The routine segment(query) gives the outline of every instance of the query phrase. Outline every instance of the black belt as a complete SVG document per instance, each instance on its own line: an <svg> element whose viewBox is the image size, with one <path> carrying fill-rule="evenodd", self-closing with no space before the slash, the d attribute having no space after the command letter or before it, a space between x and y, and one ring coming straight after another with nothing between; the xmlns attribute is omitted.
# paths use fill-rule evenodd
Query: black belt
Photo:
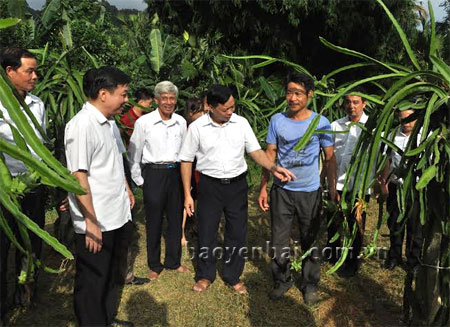
<svg viewBox="0 0 450 327"><path fill-rule="evenodd" d="M174 169L179 167L180 165L180 163L178 162L174 162L172 163L164 163L162 164L148 163L144 165L146 167L144 168L161 169Z"/></svg>
<svg viewBox="0 0 450 327"><path fill-rule="evenodd" d="M203 174L200 175L203 176L211 180L213 180L225 185L228 184L230 184L234 182L242 179L246 177L247 173L247 171L235 177L231 178L217 178L213 177Z"/></svg>

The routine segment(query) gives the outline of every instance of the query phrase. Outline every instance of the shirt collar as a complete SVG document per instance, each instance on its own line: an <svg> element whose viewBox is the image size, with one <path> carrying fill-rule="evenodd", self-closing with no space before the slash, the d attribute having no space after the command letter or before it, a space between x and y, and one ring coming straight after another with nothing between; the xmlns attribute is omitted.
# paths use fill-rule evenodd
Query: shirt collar
<svg viewBox="0 0 450 327"><path fill-rule="evenodd" d="M209 112L205 115L206 117L206 122L202 125L206 126L207 125L212 125L218 127L225 126L229 124L230 123L236 123L237 121L237 115L233 113L229 120L221 125L213 121L211 117Z"/></svg>
<svg viewBox="0 0 450 327"><path fill-rule="evenodd" d="M175 113L172 113L172 115L170 119L168 120L163 120L160 113L158 109L155 109L152 113L154 114L155 118L154 125L161 123L165 125L170 126L174 125L178 123L178 121L175 117Z"/></svg>
<svg viewBox="0 0 450 327"><path fill-rule="evenodd" d="M107 122L108 122L108 120L95 106L88 102L86 102L84 106L84 110L85 109L95 117L99 124L103 124Z"/></svg>
<svg viewBox="0 0 450 327"><path fill-rule="evenodd" d="M25 97L24 101L29 107L32 103L36 103L38 102L38 98L32 94L27 92Z"/></svg>
<svg viewBox="0 0 450 327"><path fill-rule="evenodd" d="M363 111L362 115L359 121L358 122L362 124L365 124L366 123L368 119L368 115L366 115L364 111ZM345 125L349 125L351 122L350 118L347 115L346 118Z"/></svg>

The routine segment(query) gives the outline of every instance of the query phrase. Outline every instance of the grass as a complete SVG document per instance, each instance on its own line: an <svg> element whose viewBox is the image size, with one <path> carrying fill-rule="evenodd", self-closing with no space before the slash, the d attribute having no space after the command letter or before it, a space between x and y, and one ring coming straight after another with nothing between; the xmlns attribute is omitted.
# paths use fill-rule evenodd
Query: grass
<svg viewBox="0 0 450 327"><path fill-rule="evenodd" d="M235 294L218 278L206 292L198 294L191 290L194 282L194 268L189 249L184 247L182 260L191 270L191 274L182 274L170 271L164 271L158 280L144 286L126 286L123 290L118 318L133 321L136 326L269 326L328 326L400 326L400 322L403 291L404 272L400 267L390 271L380 269L382 259L372 258L365 261L358 276L348 279L342 278L335 274L327 275L328 264L322 266L322 277L319 290L321 300L315 307L304 306L301 292L295 287L291 288L283 299L276 301L270 301L267 296L272 286L269 256L264 252L259 256L247 260L242 279L247 286L249 293L246 297ZM27 309L15 308L10 315L10 324L18 326L77 326L73 310L73 285L74 265L71 261L63 274L55 275L41 273L39 278L37 298L33 307ZM248 246L260 246L265 250L265 242L270 239L270 217L257 208L256 195L253 191L249 198L249 207ZM139 249L135 262L135 275L144 277L147 273L145 246L145 233L143 209L141 206L138 210ZM372 201L369 210L366 233L366 241L370 238L375 227L378 211L377 205ZM44 252L46 262L52 266L60 266L60 257L46 246ZM48 227L50 231L55 218L54 212L48 212ZM388 237L381 237L379 246L388 246ZM293 239L298 238L298 226L294 226ZM387 229L384 225L382 234L388 234ZM323 242L326 236L322 227Z"/></svg>

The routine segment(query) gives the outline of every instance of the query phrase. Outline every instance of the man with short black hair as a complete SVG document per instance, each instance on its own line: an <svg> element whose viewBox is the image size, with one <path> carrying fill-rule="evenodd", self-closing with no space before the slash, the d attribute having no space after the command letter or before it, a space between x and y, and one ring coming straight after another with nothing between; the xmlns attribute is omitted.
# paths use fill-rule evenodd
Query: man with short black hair
<svg viewBox="0 0 450 327"><path fill-rule="evenodd" d="M40 98L30 93L34 88L38 79L37 72L37 62L35 56L27 50L20 48L6 48L1 52L0 63L7 76L19 94L30 109L42 131L45 132L45 112L44 105ZM22 198L20 202L22 212L43 228L45 223L45 187L40 185ZM0 312L2 321L6 312L6 278L8 255L10 241L1 228L0 233ZM7 109L0 103L0 137L15 145L13 134L10 126L16 127L16 122L12 121ZM15 300L17 304L29 305L34 292L34 285L27 284L23 285L16 283ZM23 162L4 154L5 163L13 177L28 173L28 169ZM42 241L35 233L29 233L35 259L39 259L41 255ZM16 250L16 282L21 270L26 270L26 259L21 252ZM8 222L18 237L17 225L14 218L4 209L0 208L4 213ZM40 140L44 142L44 137L32 122L31 118L26 115L29 123ZM28 148L34 157L39 158L33 150ZM31 279L36 283L37 271Z"/></svg>
<svg viewBox="0 0 450 327"><path fill-rule="evenodd" d="M344 187L348 169L351 163L352 154L355 147L361 134L362 130L358 125L351 125L351 123L359 123L364 125L367 122L368 118L364 111L367 103L365 98L361 95L367 93L363 87L359 86L352 89L349 93L344 96L343 104L346 116L331 123L331 127L333 131L338 132L349 131L346 133L337 133L332 135L335 143L335 153L337 165L337 181L336 186L339 196L341 195ZM358 224L358 230L353 244L348 253L345 263L341 269L340 274L345 277L351 277L357 274L361 263L359 256L362 248L365 227L366 211L361 214L361 229ZM341 241L339 236L333 243L331 240L338 231L338 226L343 219L342 212L334 216L334 219L328 227L328 247L331 252L330 262L334 263L338 260L341 254ZM353 209L349 218L349 227L351 231L356 221L356 210ZM350 178L347 195L352 194L351 190L359 185L353 185L353 178ZM370 196L368 193L365 197L366 202L370 201Z"/></svg>
<svg viewBox="0 0 450 327"><path fill-rule="evenodd" d="M333 149L334 143L330 134L313 134L304 148L298 151L294 149L318 114L307 108L308 100L312 99L314 88L314 82L311 77L293 71L286 78L286 99L288 106L288 111L275 114L271 119L266 140L267 144L266 153L272 162L278 162L281 166L290 169L298 178L287 183L275 178L270 194L270 205L272 240L272 245L275 253L271 265L274 282L274 287L269 295L270 299L275 300L282 297L293 285L290 262L290 238L293 219L298 218L300 230L300 241L302 250L306 251L311 248L316 241L320 225L320 212L321 200L319 162L320 151L323 150L327 172L329 192L332 202L337 200L335 185L336 167L336 161ZM306 304L311 305L318 301L317 289L320 278L320 259L316 247L302 262L302 273L301 290ZM268 173L264 170L261 178L260 195L258 201L263 211L269 210L268 194L266 189L269 179ZM324 117L320 115L317 130L331 130L330 122Z"/></svg>
<svg viewBox="0 0 450 327"><path fill-rule="evenodd" d="M75 238L76 254L76 269L74 291L74 300L75 312L80 326L132 326L133 323L115 320L119 287L124 283L131 216L130 208L134 207L134 196L125 179L122 155L125 151L119 132L114 120L114 116L121 113L124 105L128 100L128 86L130 78L114 66L88 70L83 78L83 88L88 100L80 111L66 124L65 137L65 146L68 168L88 193L84 195L69 194L70 210L76 234Z"/></svg>
<svg viewBox="0 0 450 327"><path fill-rule="evenodd" d="M248 216L248 187L246 178L247 168L244 153L247 152L255 162L267 169L283 181L288 181L296 177L287 170L272 163L261 149L249 123L245 118L234 114L235 108L235 100L231 90L227 87L222 85L212 85L209 89L207 95L207 103L209 107L209 113L202 116L192 123L189 127L187 136L180 153L182 175L185 199L184 205L188 215L192 217L194 210L194 204L191 194L191 177L193 160L197 158L196 168L200 173L200 178L197 196L198 204L198 224L199 246L200 252L197 257L196 283L192 289L197 292L204 292L216 278L216 259L217 235L221 213L225 214L224 263L222 278L237 294L247 294L246 286L239 280L245 265L245 244Z"/></svg>

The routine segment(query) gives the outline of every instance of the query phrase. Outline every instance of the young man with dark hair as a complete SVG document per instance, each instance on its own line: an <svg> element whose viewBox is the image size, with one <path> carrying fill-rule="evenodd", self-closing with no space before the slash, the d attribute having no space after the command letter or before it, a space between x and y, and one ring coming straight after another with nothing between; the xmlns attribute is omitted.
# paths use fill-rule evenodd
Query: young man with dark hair
<svg viewBox="0 0 450 327"><path fill-rule="evenodd" d="M255 162L267 169L283 181L290 181L295 176L287 170L274 164L267 157L260 147L251 127L246 119L235 114L235 100L231 90L227 87L222 85L212 85L209 89L207 95L207 102L210 109L208 114L203 115L189 126L187 136L180 153L182 178L183 182L185 201L184 205L188 215L192 216L194 211L194 203L191 194L191 178L193 161L197 157L197 164L196 168L200 173L200 179L197 197L198 203L198 223L199 245L200 252L197 257L196 282L192 290L199 292L205 291L216 278L216 259L217 235L221 213L225 214L224 263L222 278L237 294L247 294L246 286L239 280L245 265L245 244L248 216L248 187L246 179L247 167L243 153L247 152Z"/></svg>
<svg viewBox="0 0 450 327"><path fill-rule="evenodd" d="M115 320L119 287L124 283L131 214L130 208L134 207L134 196L128 185L124 174L122 154L126 152L113 117L120 113L128 99L127 93L130 80L126 74L113 67L103 67L96 69L90 69L83 78L83 87L88 99L80 112L72 118L66 126L65 135L65 146L68 168L88 193L84 195L69 194L70 210L76 234L75 238L76 254L76 270L74 290L74 300L75 312L80 326L106 326L112 324L118 326L132 326L132 323Z"/></svg>
<svg viewBox="0 0 450 327"><path fill-rule="evenodd" d="M24 49L18 48L5 48L2 52L0 58L0 63L6 74L6 75L30 109L36 120L44 132L46 128L45 123L45 112L44 105L40 98L30 93L34 88L38 79L37 72L37 62L33 54ZM45 188L41 185L25 195L20 201L21 208L22 212L43 228L45 223ZM7 294L6 287L6 277L8 257L8 253L10 245L10 241L1 229L0 234L0 261L0 306L1 320L3 320L6 310L6 298ZM16 123L11 119L7 109L0 102L0 137L12 144L16 144L10 125L16 128ZM17 283L16 287L15 300L17 304L25 305L29 305L35 289L31 284L22 285ZM28 170L24 163L5 154L4 158L10 172L13 177L23 174L27 174ZM42 241L38 236L33 233L29 233L30 238L35 259L39 259L41 255ZM22 269L26 271L26 260L23 256L20 251L16 251L16 271L18 277ZM4 209L0 207L17 236L18 234L17 226L13 217ZM29 123L40 140L44 143L44 138L32 122L30 117L26 115ZM29 149L32 155L38 157L30 147ZM32 278L36 283L37 271Z"/></svg>
<svg viewBox="0 0 450 327"><path fill-rule="evenodd" d="M134 97L137 105L133 105L128 111L122 114L120 121L123 125L123 127L121 130L122 134L124 137L126 146L128 146L130 138L133 132L136 120L151 110L154 96L151 90L143 88L136 90Z"/></svg>
<svg viewBox="0 0 450 327"><path fill-rule="evenodd" d="M389 215L387 223L390 231L390 246L388 256L384 264L384 268L391 270L397 266L402 264L402 253L403 241L406 232L406 244L405 251L407 262L406 262L408 270L412 271L416 270L420 264L419 260L421 253L423 242L422 227L419 216L420 210L420 201L417 195L414 201L414 206L405 208L406 215L404 219L408 219L405 225L404 221L397 222L400 212L399 205L397 199L397 189L403 186L403 180L398 173L401 168L402 157L399 153L392 151L379 180L383 196L387 197L387 208ZM393 139L394 144L398 146L400 150L404 151L409 143L411 134L415 125L416 120L406 122L407 118L414 113L414 110L410 109L397 112L401 124L400 128L397 130ZM420 139L420 131L417 138Z"/></svg>
<svg viewBox="0 0 450 327"><path fill-rule="evenodd" d="M320 218L319 211L321 203L319 160L320 150L324 152L329 182L329 192L332 200L337 201L335 186L336 164L334 153L334 143L330 134L314 134L306 146L298 152L293 149L305 133L312 121L318 114L307 108L307 104L313 95L314 84L312 78L304 74L290 73L286 81L286 99L288 106L288 111L274 115L271 119L266 140L267 144L266 154L272 162L276 162L282 166L291 170L298 178L287 183L276 178L270 192L270 206L272 238L272 245L274 249L274 255L271 266L274 283L274 288L268 296L273 300L280 298L293 284L290 269L290 239L292 223L294 218L298 218L300 229L300 239L302 250L306 251L313 245L316 240L320 225ZM301 289L306 304L311 305L317 302L318 298L317 293L318 283L320 279L320 267L319 256L316 249L302 262L302 282ZM269 210L268 194L266 189L269 179L268 173L263 170L260 189L259 204L263 211ZM331 129L329 121L321 115L317 129L322 130Z"/></svg>
<svg viewBox="0 0 450 327"><path fill-rule="evenodd" d="M364 112L366 105L366 99L362 96L367 91L359 85L348 94L344 96L343 104L346 116L331 123L332 130L337 132L348 131L347 133L341 133L333 134L333 138L335 143L335 153L337 164L337 181L336 186L339 196L342 194L346 178L347 171L350 165L353 151L357 143L362 131L360 127L356 125L349 125L352 123L358 123L365 124L369 118ZM345 277L350 277L355 275L358 271L361 263L359 255L362 248L366 213L362 213L362 230L358 229L353 245L349 252L344 265L340 272ZM333 221L328 228L328 247L331 253L328 258L333 264L337 261L342 252L340 248L340 237L331 244L331 240L338 230L338 226L343 219L342 215L336 215ZM354 223L356 223L356 213L353 209L349 222L351 231ZM349 190L353 189L353 178L349 183ZM365 198L366 203L370 198L369 193ZM351 194L350 190L347 194Z"/></svg>

